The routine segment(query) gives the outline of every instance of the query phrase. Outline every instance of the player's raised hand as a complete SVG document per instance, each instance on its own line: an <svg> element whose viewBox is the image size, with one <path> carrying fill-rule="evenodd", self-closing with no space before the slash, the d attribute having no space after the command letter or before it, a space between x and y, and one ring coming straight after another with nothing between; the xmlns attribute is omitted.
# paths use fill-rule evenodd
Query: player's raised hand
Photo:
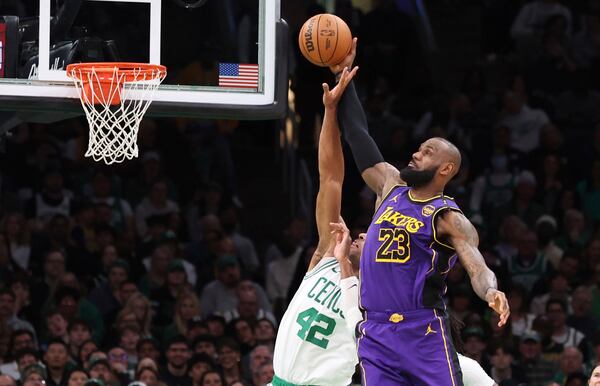
<svg viewBox="0 0 600 386"><path fill-rule="evenodd" d="M330 67L330 69L334 74L338 74L339 73L345 68L352 68L353 63L356 55L357 39L355 36L353 39L351 48L349 54L339 63L335 65Z"/></svg>
<svg viewBox="0 0 600 386"><path fill-rule="evenodd" d="M491 308L500 315L500 320L497 325L500 327L506 324L510 315L510 308L506 297L504 293L495 289L489 289L486 294L486 300L490 308Z"/></svg>
<svg viewBox="0 0 600 386"><path fill-rule="evenodd" d="M358 70L358 66L356 66L350 72L347 67L343 69L341 77L338 83L334 88L330 90L328 83L323 83L322 86L324 91L323 96L323 103L326 108L336 108L347 86L352 79L356 74Z"/></svg>
<svg viewBox="0 0 600 386"><path fill-rule="evenodd" d="M352 240L350 236L350 232L344 222L339 223L330 223L332 230L331 234L335 234L336 245L334 249L334 256L338 262L346 261L348 259L351 243L352 245Z"/></svg>

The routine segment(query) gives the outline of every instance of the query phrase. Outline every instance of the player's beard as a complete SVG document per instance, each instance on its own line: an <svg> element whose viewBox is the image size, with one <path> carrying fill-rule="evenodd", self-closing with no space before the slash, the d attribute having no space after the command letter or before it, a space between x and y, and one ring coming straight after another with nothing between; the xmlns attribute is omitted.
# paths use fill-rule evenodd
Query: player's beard
<svg viewBox="0 0 600 386"><path fill-rule="evenodd" d="M417 188L424 186L430 183L433 179L437 171L438 167L430 168L432 169L418 170L408 166L400 171L400 176L402 179L409 186Z"/></svg>

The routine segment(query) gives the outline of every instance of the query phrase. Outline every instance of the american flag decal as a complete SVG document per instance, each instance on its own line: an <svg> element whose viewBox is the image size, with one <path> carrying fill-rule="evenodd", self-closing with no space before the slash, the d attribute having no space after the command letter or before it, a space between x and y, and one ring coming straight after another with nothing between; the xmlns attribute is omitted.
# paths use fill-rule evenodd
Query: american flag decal
<svg viewBox="0 0 600 386"><path fill-rule="evenodd" d="M244 88L257 89L258 87L259 68L258 64L248 64L226 63L219 63L219 87Z"/></svg>

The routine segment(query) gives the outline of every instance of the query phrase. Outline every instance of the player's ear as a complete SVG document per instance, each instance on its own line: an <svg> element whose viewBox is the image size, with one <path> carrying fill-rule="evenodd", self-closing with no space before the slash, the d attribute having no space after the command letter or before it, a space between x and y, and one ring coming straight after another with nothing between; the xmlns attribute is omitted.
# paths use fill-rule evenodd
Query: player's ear
<svg viewBox="0 0 600 386"><path fill-rule="evenodd" d="M439 170L439 173L444 176L453 176L455 166L454 163L450 162L448 162L443 164L442 164Z"/></svg>

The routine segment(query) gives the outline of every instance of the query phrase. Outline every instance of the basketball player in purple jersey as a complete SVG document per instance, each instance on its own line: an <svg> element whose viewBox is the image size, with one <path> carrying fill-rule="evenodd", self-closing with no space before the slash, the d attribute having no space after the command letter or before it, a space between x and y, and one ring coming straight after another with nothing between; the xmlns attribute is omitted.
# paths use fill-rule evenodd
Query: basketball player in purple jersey
<svg viewBox="0 0 600 386"><path fill-rule="evenodd" d="M461 160L460 152L452 143L442 138L432 138L424 142L414 154L408 166L401 171L384 161L375 143L369 134L364 112L351 82L344 94L338 110L338 119L357 165L366 183L377 195L377 209L367 233L360 262L360 303L364 319L359 326L358 352L363 375L363 384L368 386L413 385L455 386L463 384L457 356L450 337L450 326L443 297L446 290L445 277L458 258L469 274L474 291L500 315L499 325L504 325L509 315L509 307L504 293L498 291L496 277L486 265L478 247L478 233L452 199L443 194L444 187L459 171ZM351 53L341 64L331 69L338 74L343 67L351 68L355 53L356 40Z"/></svg>

